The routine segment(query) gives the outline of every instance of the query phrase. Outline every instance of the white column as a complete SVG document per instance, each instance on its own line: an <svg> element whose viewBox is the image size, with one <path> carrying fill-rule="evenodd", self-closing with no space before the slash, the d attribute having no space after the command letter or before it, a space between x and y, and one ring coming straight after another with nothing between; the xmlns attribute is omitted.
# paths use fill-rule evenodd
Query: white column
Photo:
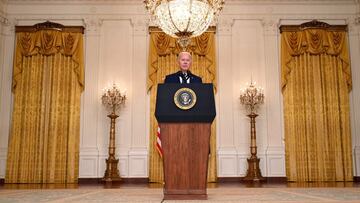
<svg viewBox="0 0 360 203"><path fill-rule="evenodd" d="M233 114L233 87L232 66L233 68L232 59L232 33L233 19L224 17L220 19L218 24L217 37L217 45L218 49L217 53L218 57L218 91L216 95L216 102L217 114L216 121L218 125L217 130L218 168L218 177L232 177L237 176L238 172L237 168L238 168L236 145L234 135L234 129L233 125L234 121Z"/></svg>
<svg viewBox="0 0 360 203"><path fill-rule="evenodd" d="M0 19L0 178L4 178L5 174L7 154L8 144L8 140L10 132L11 119L12 105L12 94L11 90L12 82L13 56L14 53L15 27L16 20L9 20L1 16Z"/></svg>
<svg viewBox="0 0 360 203"><path fill-rule="evenodd" d="M281 99L280 78L281 72L280 68L279 55L280 54L279 43L280 38L278 25L279 23L279 19L267 18L262 21L264 33L265 67L265 71L266 83L265 92L267 116L266 120L267 122L267 139L268 145L266 151L266 171L262 171L263 175L270 177L279 177L286 176L285 169L285 156L283 138L283 130L282 119L283 115Z"/></svg>
<svg viewBox="0 0 360 203"><path fill-rule="evenodd" d="M147 131L146 124L147 119L146 114L147 103L146 96L146 76L147 70L148 38L148 21L147 16L138 16L131 19L131 21L133 28L133 50L132 85L132 118L131 125L132 123L131 148L129 152L129 177L148 177L148 148L149 132Z"/></svg>
<svg viewBox="0 0 360 203"><path fill-rule="evenodd" d="M103 177L103 174L99 174L99 151L97 143L98 137L97 133L98 119L98 111L101 106L100 96L101 92L98 86L99 64L100 36L100 30L102 21L98 18L92 17L84 19L85 29L85 48L85 88L82 94L81 119L80 151L79 176L81 178Z"/></svg>
<svg viewBox="0 0 360 203"><path fill-rule="evenodd" d="M348 19L349 37L349 43L351 64L352 80L352 90L350 93L350 107L351 129L353 150L354 170L354 176L360 176L360 105L359 107L360 101L360 58L359 60L360 52L360 16Z"/></svg>

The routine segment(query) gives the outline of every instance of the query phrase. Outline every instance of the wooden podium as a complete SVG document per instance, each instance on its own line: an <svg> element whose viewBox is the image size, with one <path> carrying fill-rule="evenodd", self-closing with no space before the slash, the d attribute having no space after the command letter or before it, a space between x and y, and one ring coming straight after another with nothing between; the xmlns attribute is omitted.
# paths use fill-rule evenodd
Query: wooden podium
<svg viewBox="0 0 360 203"><path fill-rule="evenodd" d="M164 200L175 199L207 199L207 194L206 190L207 182L207 175L211 128L211 124L216 114L212 84L162 84L158 86L157 101L155 115L160 125L163 153L165 186L164 187ZM184 87L192 90L196 96L196 103L191 109L185 110L177 107L174 101L174 96L177 91Z"/></svg>

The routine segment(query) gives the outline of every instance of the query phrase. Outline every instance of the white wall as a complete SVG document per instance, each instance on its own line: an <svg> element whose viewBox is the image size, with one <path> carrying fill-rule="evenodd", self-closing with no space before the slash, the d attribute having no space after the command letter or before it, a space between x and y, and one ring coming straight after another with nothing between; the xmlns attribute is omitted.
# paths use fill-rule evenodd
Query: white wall
<svg viewBox="0 0 360 203"><path fill-rule="evenodd" d="M127 93L126 105L120 112L120 116L117 120L116 137L117 156L120 160L119 165L121 177L148 177L149 113L149 96L146 92L146 83L148 44L148 16L141 1L85 1L32 1L13 0L8 3L6 10L7 23L0 24L0 67L0 178L4 178L11 111L11 76L14 45L14 25L31 25L48 20L68 25L82 25L86 27L85 36L85 90L82 96L81 116L80 173L81 178L103 177L107 152L109 129L109 120L100 102L101 90L116 81ZM257 120L257 142L262 174L268 177L285 177L285 171L282 111L282 96L280 90L280 42L279 25L284 24L297 24L314 19L318 19L332 24L349 24L351 28L349 32L353 80L353 90L351 94L352 128L354 151L354 167L355 175L360 176L360 106L360 88L360 65L360 60L355 57L360 55L360 41L358 9L352 0L338 1L334 0L312 1L274 1L266 0L262 1L228 0L217 25L216 41L218 68L218 91L216 95L217 119L218 177L237 177L246 175L247 166L246 159L249 155L250 125L245 110L239 103L240 88L252 79L265 89L265 103L261 108Z"/></svg>
<svg viewBox="0 0 360 203"><path fill-rule="evenodd" d="M353 83L353 89L350 94L351 110L351 118L352 140L354 148L353 152L354 162L354 170L356 175L360 177L360 104L360 61L359 57L360 55L360 15L355 18L348 18L349 28L349 35L350 53ZM359 12L360 5L358 8L358 14Z"/></svg>
<svg viewBox="0 0 360 203"><path fill-rule="evenodd" d="M14 36L13 34L14 30L13 26L8 26L9 24L8 20L1 13L0 28L0 177L4 177L5 173L6 162L7 148L10 125L12 104L11 103L11 99L12 95L11 91L12 71L12 62L14 46Z"/></svg>

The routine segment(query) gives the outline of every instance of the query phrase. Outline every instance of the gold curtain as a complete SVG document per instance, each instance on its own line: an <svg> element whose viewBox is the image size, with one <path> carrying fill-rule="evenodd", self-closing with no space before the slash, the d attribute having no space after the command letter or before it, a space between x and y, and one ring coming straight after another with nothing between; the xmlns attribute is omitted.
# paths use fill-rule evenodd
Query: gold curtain
<svg viewBox="0 0 360 203"><path fill-rule="evenodd" d="M303 30L282 32L281 51L282 60L281 81L284 104L284 112L286 159L286 173L289 181L353 181L350 120L349 107L349 93L352 87L351 74L349 60L347 32L345 31L312 28Z"/></svg>
<svg viewBox="0 0 360 203"><path fill-rule="evenodd" d="M162 160L155 148L156 139L155 138L158 124L154 115L155 109L157 86L158 83L163 83L166 75L172 73L176 72L180 69L177 64L177 55L181 50L180 46L176 43L176 39L170 37L156 29L150 31L150 42L148 68L147 88L150 93L150 151L149 178L149 182L163 182L163 165ZM193 63L192 63L191 72L201 77L204 83L213 83L216 90L216 71L214 31L209 31L194 39L193 37L189 50L192 54ZM208 182L216 182L217 178L216 173L216 135L215 122L213 122L211 131L210 144L210 155L208 173Z"/></svg>
<svg viewBox="0 0 360 203"><path fill-rule="evenodd" d="M34 32L16 32L16 48L14 60L12 89L14 97L11 132L9 143L5 183L76 183L78 178L80 119L80 95L84 88L83 33L62 32L54 30L41 30Z"/></svg>

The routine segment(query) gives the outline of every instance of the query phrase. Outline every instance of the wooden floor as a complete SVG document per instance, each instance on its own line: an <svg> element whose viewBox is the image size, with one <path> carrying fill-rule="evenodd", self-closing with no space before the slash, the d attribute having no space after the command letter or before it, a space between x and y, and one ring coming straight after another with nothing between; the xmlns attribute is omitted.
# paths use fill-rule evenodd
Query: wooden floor
<svg viewBox="0 0 360 203"><path fill-rule="evenodd" d="M0 203L11 203L40 203L38 202L48 203L126 203L204 203L204 200L164 200L163 188L163 184L145 183L131 183L127 182L107 184L95 181L76 184L0 184ZM272 182L252 183L239 181L237 182L231 182L209 183L207 191L207 203L305 203L360 203L360 182L308 182L304 183Z"/></svg>

